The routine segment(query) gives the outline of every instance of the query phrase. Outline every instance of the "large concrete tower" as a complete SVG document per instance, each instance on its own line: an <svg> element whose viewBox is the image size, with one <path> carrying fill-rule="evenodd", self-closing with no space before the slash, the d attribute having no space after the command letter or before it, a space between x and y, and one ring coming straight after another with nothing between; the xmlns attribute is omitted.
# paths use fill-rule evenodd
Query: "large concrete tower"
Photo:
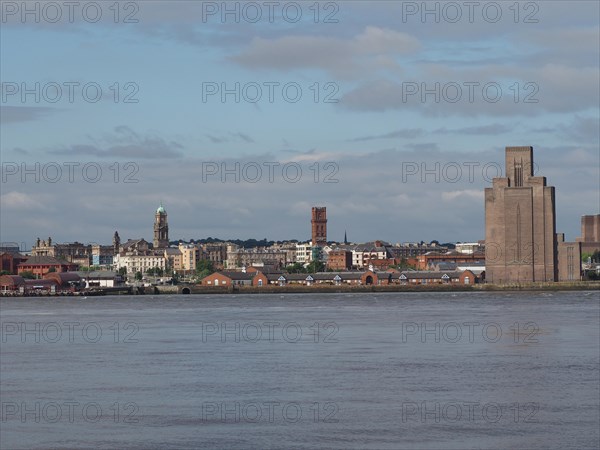
<svg viewBox="0 0 600 450"><path fill-rule="evenodd" d="M485 188L486 256L486 281L494 283L552 281L557 281L557 250L555 215L555 194L554 187L546 185L546 177L534 176L533 169L533 147L506 147L506 177L493 179L493 188Z"/></svg>

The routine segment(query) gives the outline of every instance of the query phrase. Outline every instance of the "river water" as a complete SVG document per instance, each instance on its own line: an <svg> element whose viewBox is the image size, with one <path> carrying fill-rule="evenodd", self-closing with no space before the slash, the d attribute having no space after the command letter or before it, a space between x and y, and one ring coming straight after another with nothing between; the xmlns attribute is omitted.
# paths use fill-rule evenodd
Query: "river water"
<svg viewBox="0 0 600 450"><path fill-rule="evenodd" d="M161 448L337 448L341 449L598 448L600 420L600 315L599 292L503 293L424 293L159 296L1 299L0 306L2 329L0 356L0 448Z"/></svg>

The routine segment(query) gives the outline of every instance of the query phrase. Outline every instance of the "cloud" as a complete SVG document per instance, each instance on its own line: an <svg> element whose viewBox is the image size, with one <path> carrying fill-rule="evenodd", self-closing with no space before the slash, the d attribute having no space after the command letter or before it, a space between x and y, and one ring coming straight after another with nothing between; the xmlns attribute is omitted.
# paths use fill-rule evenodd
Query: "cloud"
<svg viewBox="0 0 600 450"><path fill-rule="evenodd" d="M365 69L365 65L373 64L377 67L389 67L394 65L391 57L414 52L420 48L420 44L417 39L405 33L371 26L367 26L362 33L350 39L345 39L334 37L292 35L269 39L258 37L253 38L249 45L239 53L231 57L230 60L244 67L251 69L273 69L285 71L296 69L320 69L345 77L354 77Z"/></svg>
<svg viewBox="0 0 600 450"><path fill-rule="evenodd" d="M210 134L204 135L209 139L211 143L218 144L230 142L235 141L247 143L255 143L255 141L252 137L245 133L239 132L230 132L225 136L217 136Z"/></svg>
<svg viewBox="0 0 600 450"><path fill-rule="evenodd" d="M443 192L441 196L443 200L454 200L464 198L464 197L477 200L483 200L484 196L484 190L458 190L456 191Z"/></svg>
<svg viewBox="0 0 600 450"><path fill-rule="evenodd" d="M529 64L544 64L548 61L561 61L562 64L566 64L578 67L597 67L597 57L600 52L600 29L598 26L592 27L583 26L578 28L568 25L565 27L542 30L529 30L526 34L522 32L515 34L514 38L517 42L525 39L537 47L537 52L530 56L529 60Z"/></svg>
<svg viewBox="0 0 600 450"><path fill-rule="evenodd" d="M415 128L411 129L403 129L394 131L387 133L376 135L371 135L354 138L347 141L354 142L361 142L373 140L384 139L393 139L400 138L413 139L421 136L424 134L424 130L419 128Z"/></svg>
<svg viewBox="0 0 600 450"><path fill-rule="evenodd" d="M160 137L151 135L141 136L126 126L119 126L114 129L114 134L102 136L101 140L110 144L103 147L98 145L86 144L74 144L60 149L48 150L47 153L57 155L91 155L103 158L113 157L118 158L153 159L158 159L181 158L183 145L173 141L167 141Z"/></svg>
<svg viewBox="0 0 600 450"><path fill-rule="evenodd" d="M221 143L229 141L225 138L218 137L207 134L206 135L212 143Z"/></svg>
<svg viewBox="0 0 600 450"><path fill-rule="evenodd" d="M418 40L408 34L388 29L379 28L374 26L368 26L362 34L356 37L353 44L360 55L361 54L399 54L410 53L420 48Z"/></svg>
<svg viewBox="0 0 600 450"><path fill-rule="evenodd" d="M576 68L558 64L547 64L539 68L531 69L514 67L486 66L471 70L464 70L448 66L420 67L421 73L401 81L392 81L384 79L363 82L345 93L338 104L341 109L365 112L384 112L392 110L415 111L429 117L524 116L538 116L548 112L555 113L578 112L597 107L600 97L600 70L596 68Z"/></svg>
<svg viewBox="0 0 600 450"><path fill-rule="evenodd" d="M410 144L405 144L404 147L405 147L412 150L420 152L423 151L435 151L439 150L439 147L437 143L412 143Z"/></svg>
<svg viewBox="0 0 600 450"><path fill-rule="evenodd" d="M13 149L13 152L20 155L29 155L30 153L30 152L26 150L19 147L17 147Z"/></svg>
<svg viewBox="0 0 600 450"><path fill-rule="evenodd" d="M239 132L235 133L231 133L230 132L231 136L238 138L247 143L253 143L255 142L249 135Z"/></svg>
<svg viewBox="0 0 600 450"><path fill-rule="evenodd" d="M20 210L24 211L29 210L45 210L48 208L44 204L36 199L36 195L16 191L12 191L1 196L2 208L6 208L16 210Z"/></svg>
<svg viewBox="0 0 600 450"><path fill-rule="evenodd" d="M0 106L0 124L4 125L4 124L25 122L37 120L60 110L56 108L44 107L12 106Z"/></svg>
<svg viewBox="0 0 600 450"><path fill-rule="evenodd" d="M507 133L514 130L513 126L496 123L493 124L452 129L444 127L433 130L431 133L442 134L467 135L497 135ZM401 129L381 134L362 136L350 139L347 142L361 142L384 139L414 139L426 135L427 131L421 128L412 128L410 129ZM427 146L431 149L437 149L437 144L408 144L411 145L421 145L421 150L423 145Z"/></svg>
<svg viewBox="0 0 600 450"><path fill-rule="evenodd" d="M540 88L540 105L545 111L554 112L567 112L578 111L588 108L597 108L600 101L600 69L596 67L573 67L561 64L547 64L537 71L533 71L532 79L537 80Z"/></svg>
<svg viewBox="0 0 600 450"><path fill-rule="evenodd" d="M441 128L434 131L436 133L444 134L475 135L495 135L504 134L513 131L515 127L497 123L486 125L459 128L453 129Z"/></svg>
<svg viewBox="0 0 600 450"><path fill-rule="evenodd" d="M600 118L596 117L585 117L575 116L572 122L568 124L561 123L550 131L559 131L569 139L574 140L578 142L598 145L600 138Z"/></svg>

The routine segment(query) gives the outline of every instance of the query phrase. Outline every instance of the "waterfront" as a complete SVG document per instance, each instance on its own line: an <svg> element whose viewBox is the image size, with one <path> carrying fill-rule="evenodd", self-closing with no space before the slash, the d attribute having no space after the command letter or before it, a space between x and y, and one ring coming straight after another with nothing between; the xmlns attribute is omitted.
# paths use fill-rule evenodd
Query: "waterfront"
<svg viewBox="0 0 600 450"><path fill-rule="evenodd" d="M485 292L328 294L140 296L73 298L1 298L2 339L0 357L2 411L0 448L409 448L598 448L600 377L599 293L590 291L538 292Z"/></svg>

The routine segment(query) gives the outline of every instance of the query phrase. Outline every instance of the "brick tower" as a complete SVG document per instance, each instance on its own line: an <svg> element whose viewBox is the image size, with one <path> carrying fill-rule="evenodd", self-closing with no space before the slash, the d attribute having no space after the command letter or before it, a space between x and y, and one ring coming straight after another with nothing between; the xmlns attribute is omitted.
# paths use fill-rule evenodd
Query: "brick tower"
<svg viewBox="0 0 600 450"><path fill-rule="evenodd" d="M311 221L312 229L312 245L322 247L327 244L327 228L326 207L312 207L312 217Z"/></svg>

